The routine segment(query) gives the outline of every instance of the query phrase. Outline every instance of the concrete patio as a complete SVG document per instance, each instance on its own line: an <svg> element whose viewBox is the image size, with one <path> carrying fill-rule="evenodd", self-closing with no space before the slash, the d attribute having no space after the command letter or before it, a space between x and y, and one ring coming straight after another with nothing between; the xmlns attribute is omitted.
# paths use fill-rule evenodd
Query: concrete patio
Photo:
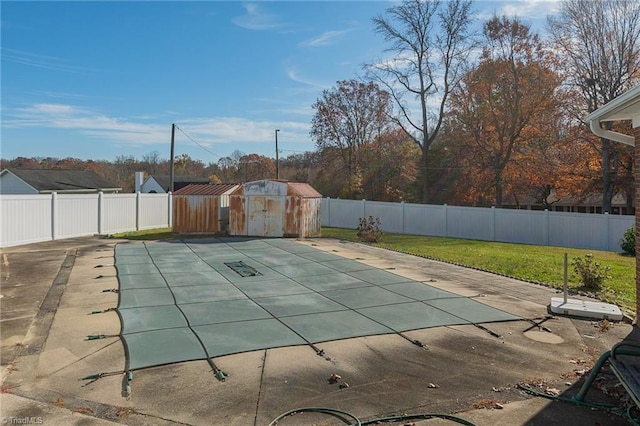
<svg viewBox="0 0 640 426"><path fill-rule="evenodd" d="M622 417L576 405L532 396L522 391L517 384L528 384L542 391L555 389L566 398L578 391L582 376L599 354L624 338L635 339L634 328L628 323L610 323L549 315L547 307L556 290L488 273L357 244L328 239L290 240L296 243L362 263L461 296L524 319L516 321L439 326L391 334L371 335L318 343L321 354L308 345L263 349L215 357L215 365L229 375L224 382L217 379L208 361L199 360L135 370L129 398L123 397L125 351L119 335L121 326L118 314L108 310L117 306L119 294L105 290L118 288L114 259L114 246L125 241L90 237L26 245L2 250L2 392L0 398L3 421L17 423L22 419L46 424L267 425L282 413L301 407L327 407L351 413L363 421L398 414L435 413L452 414L478 425L623 425L629 423ZM278 425L345 424L341 419L316 412L286 417ZM617 389L592 390L589 400L616 402ZM415 424L452 424L447 419L414 420ZM115 373L92 381L81 378L106 371ZM106 335L103 339L87 340L87 335Z"/></svg>

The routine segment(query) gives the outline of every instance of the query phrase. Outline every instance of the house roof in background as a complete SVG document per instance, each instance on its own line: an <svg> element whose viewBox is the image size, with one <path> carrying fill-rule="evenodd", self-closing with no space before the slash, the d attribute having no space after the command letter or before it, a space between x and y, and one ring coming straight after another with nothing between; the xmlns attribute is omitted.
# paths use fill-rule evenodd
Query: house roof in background
<svg viewBox="0 0 640 426"><path fill-rule="evenodd" d="M174 192L174 195L222 195L227 194L231 192L236 189L240 185L236 184L223 184L201 183L191 183L186 186L179 189Z"/></svg>
<svg viewBox="0 0 640 426"><path fill-rule="evenodd" d="M61 169L23 169L9 168L2 171L7 171L13 174L40 192L57 191L79 192L86 191L121 191L122 189L115 184L107 181L95 172L83 170Z"/></svg>
<svg viewBox="0 0 640 426"><path fill-rule="evenodd" d="M174 189L177 184L202 183L210 183L210 179L208 178L197 177L179 176L174 176ZM151 175L148 179L153 178L166 192L170 185L170 175ZM184 184L179 186L185 186Z"/></svg>

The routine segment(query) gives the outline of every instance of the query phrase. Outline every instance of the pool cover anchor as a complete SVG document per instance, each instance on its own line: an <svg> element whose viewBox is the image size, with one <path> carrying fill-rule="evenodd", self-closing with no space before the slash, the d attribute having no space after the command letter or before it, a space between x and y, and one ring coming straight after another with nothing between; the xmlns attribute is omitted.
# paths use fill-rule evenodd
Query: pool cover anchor
<svg viewBox="0 0 640 426"><path fill-rule="evenodd" d="M119 337L119 335L113 335L99 334L96 334L92 335L87 335L87 339L85 340L95 340L113 337Z"/></svg>
<svg viewBox="0 0 640 426"><path fill-rule="evenodd" d="M330 357L325 353L324 349L321 349L314 345L313 343L309 342L308 341L308 345L316 352L316 355L323 357L325 360L330 361L331 361L331 357Z"/></svg>
<svg viewBox="0 0 640 426"><path fill-rule="evenodd" d="M124 373L123 375L121 396L122 395L128 402L131 398L131 396L132 392L130 383L133 379L133 373L130 371Z"/></svg>
<svg viewBox="0 0 640 426"><path fill-rule="evenodd" d="M405 339L411 343L417 346L428 350L429 349L427 345L416 339L411 338L407 336L400 332L397 332L397 334Z"/></svg>
<svg viewBox="0 0 640 426"><path fill-rule="evenodd" d="M83 377L79 380L91 380L82 386L86 386L97 381L98 380L104 377L114 376L122 374L126 376L127 380L129 381L133 380L133 373L130 371L115 371L111 372L107 372L92 374Z"/></svg>
<svg viewBox="0 0 640 426"><path fill-rule="evenodd" d="M548 315L547 316L540 318L541 317L530 319L524 319L524 320L529 322L533 325L524 331L525 332L529 331L537 327L539 331L545 331L551 333L552 333L552 330L542 325L545 321L552 319L556 319L552 316Z"/></svg>
<svg viewBox="0 0 640 426"><path fill-rule="evenodd" d="M222 382L225 382L228 375L223 371L217 367L212 358L207 358L207 361L212 369L217 379Z"/></svg>
<svg viewBox="0 0 640 426"><path fill-rule="evenodd" d="M499 339L503 339L503 336L500 334L496 332L491 330L484 326L483 325L474 323L473 325L478 328L485 331L494 337L498 338Z"/></svg>
<svg viewBox="0 0 640 426"><path fill-rule="evenodd" d="M116 308L108 308L104 310L93 311L88 314L89 315L104 313L108 312L115 311L118 309ZM90 340L92 340L91 338Z"/></svg>

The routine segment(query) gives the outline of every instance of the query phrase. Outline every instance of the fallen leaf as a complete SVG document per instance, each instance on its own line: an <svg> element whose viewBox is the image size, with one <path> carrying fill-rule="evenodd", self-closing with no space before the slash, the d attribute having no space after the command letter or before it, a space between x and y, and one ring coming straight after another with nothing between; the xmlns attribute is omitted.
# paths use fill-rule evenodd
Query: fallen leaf
<svg viewBox="0 0 640 426"><path fill-rule="evenodd" d="M557 396L561 393L560 392L558 389L554 388L546 388L545 391L545 393L553 396Z"/></svg>

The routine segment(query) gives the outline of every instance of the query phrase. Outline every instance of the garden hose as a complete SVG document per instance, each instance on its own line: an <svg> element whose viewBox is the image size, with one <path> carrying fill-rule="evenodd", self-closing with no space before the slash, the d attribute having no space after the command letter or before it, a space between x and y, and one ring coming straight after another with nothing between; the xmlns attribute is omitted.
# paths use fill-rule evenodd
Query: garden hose
<svg viewBox="0 0 640 426"><path fill-rule="evenodd" d="M633 406L626 409L615 405L591 403L571 398L565 398L538 391L524 384L518 384L517 386L524 391L533 395L542 397L556 401L560 401L574 404L597 410L608 412L617 415L625 417L629 421L632 426L640 426L640 424L633 417L631 413Z"/></svg>
<svg viewBox="0 0 640 426"><path fill-rule="evenodd" d="M354 423L348 423L349 426L358 426L376 424L382 422L396 422L401 421L421 419L440 418L458 423L467 426L476 426L475 424L467 420L457 416L447 414L427 413L401 415L376 418L363 422L356 416L348 412L338 409L323 407L304 407L288 411L275 418L268 426L275 426L281 420L289 416L300 413L309 412L314 412L327 414L344 419L347 418L354 420Z"/></svg>

